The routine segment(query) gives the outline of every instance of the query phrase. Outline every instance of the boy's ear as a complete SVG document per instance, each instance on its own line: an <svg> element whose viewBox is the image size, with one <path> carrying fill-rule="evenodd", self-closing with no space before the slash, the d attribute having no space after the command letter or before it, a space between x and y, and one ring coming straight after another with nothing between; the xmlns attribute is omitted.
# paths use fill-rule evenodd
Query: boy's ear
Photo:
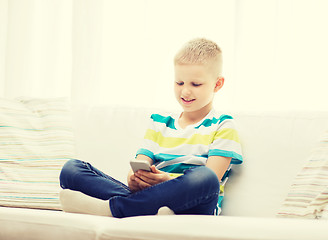
<svg viewBox="0 0 328 240"><path fill-rule="evenodd" d="M224 83L224 78L222 77L218 77L216 81L216 86L215 84L214 92L217 92L223 87Z"/></svg>

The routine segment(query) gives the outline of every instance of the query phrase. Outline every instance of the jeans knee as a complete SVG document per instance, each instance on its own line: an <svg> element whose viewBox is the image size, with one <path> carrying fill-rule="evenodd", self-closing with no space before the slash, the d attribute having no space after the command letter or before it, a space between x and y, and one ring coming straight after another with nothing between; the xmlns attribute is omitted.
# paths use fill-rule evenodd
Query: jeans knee
<svg viewBox="0 0 328 240"><path fill-rule="evenodd" d="M219 190L220 184L218 178L214 171L207 167L203 166L199 167L197 167L186 171L186 174L190 174L190 178L193 183L194 184L198 185L203 188L204 186L207 190L215 192Z"/></svg>
<svg viewBox="0 0 328 240"><path fill-rule="evenodd" d="M71 184L71 180L72 180L74 175L79 172L79 166L81 165L82 161L74 159L70 159L72 160L68 160L63 166L61 170L59 178L61 187L64 188L69 188L69 187Z"/></svg>

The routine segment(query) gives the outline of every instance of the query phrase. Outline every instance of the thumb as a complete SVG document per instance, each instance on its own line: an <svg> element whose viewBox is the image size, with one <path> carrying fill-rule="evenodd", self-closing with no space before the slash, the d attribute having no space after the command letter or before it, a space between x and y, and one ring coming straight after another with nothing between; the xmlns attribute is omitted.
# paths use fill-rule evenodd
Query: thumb
<svg viewBox="0 0 328 240"><path fill-rule="evenodd" d="M160 171L154 166L156 165L152 165L151 168L152 172L155 173L160 173Z"/></svg>

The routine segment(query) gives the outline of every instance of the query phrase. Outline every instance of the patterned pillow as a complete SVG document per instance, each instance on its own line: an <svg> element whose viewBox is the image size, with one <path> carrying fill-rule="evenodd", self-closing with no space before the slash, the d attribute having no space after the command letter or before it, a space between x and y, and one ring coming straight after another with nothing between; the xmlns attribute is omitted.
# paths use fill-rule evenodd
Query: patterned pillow
<svg viewBox="0 0 328 240"><path fill-rule="evenodd" d="M51 99L40 99L22 98L14 100L0 99L0 206L19 207L46 209L60 209L58 195L60 188L58 179L61 167L66 161L74 156L75 149L73 136L71 116L67 101L61 98Z"/></svg>
<svg viewBox="0 0 328 240"><path fill-rule="evenodd" d="M288 195L284 201L280 210L277 216L288 217L315 218L320 218L325 208L328 204L328 131L313 152L309 160L305 164L294 180L289 191Z"/></svg>
<svg viewBox="0 0 328 240"><path fill-rule="evenodd" d="M324 208L322 212L321 219L328 220L328 203Z"/></svg>

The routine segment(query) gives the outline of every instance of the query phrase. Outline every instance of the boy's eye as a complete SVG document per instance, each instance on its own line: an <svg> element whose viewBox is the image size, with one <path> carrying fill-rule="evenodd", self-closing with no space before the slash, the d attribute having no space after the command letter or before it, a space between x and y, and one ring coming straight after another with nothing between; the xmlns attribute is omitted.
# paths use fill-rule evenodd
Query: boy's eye
<svg viewBox="0 0 328 240"><path fill-rule="evenodd" d="M195 87L198 87L202 85L202 84L193 83L191 84Z"/></svg>
<svg viewBox="0 0 328 240"><path fill-rule="evenodd" d="M177 85L182 86L184 83L185 82L176 82Z"/></svg>

